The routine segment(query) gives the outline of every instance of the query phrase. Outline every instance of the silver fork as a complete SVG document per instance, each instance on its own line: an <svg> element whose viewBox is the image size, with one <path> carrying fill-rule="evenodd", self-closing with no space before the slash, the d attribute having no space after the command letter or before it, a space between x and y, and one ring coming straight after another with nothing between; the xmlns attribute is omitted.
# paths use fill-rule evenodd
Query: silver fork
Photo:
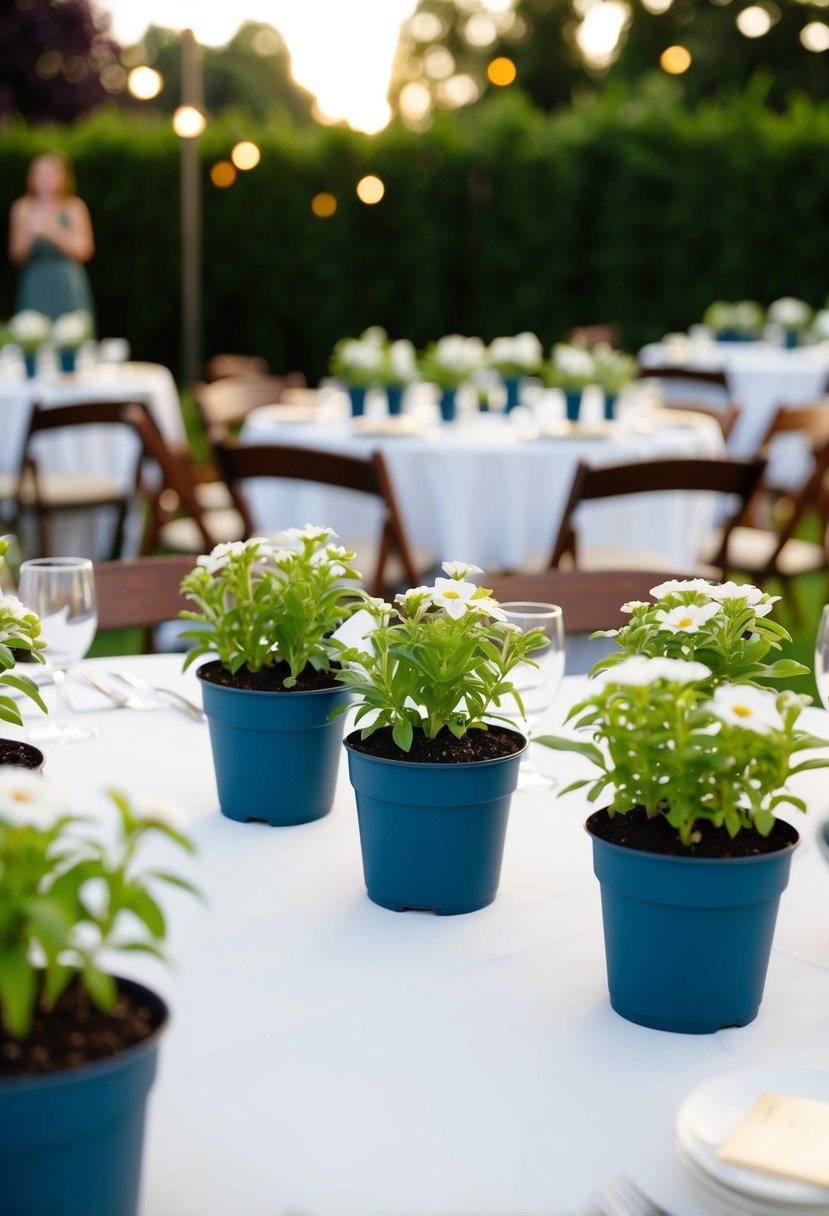
<svg viewBox="0 0 829 1216"><path fill-rule="evenodd" d="M141 711L165 708L165 703L157 699L151 700L131 696L122 693L107 682L101 679L97 674L82 668L79 673L89 684L117 706Z"/></svg>
<svg viewBox="0 0 829 1216"><path fill-rule="evenodd" d="M109 674L137 690L156 696L160 695L166 698L177 708L195 720L201 722L206 721L203 709L175 690L150 684L142 678L125 669L117 668L109 668Z"/></svg>
<svg viewBox="0 0 829 1216"><path fill-rule="evenodd" d="M619 1175L603 1185L600 1193L587 1209L585 1216L672 1216L668 1211L654 1202L630 1179L623 1175Z"/></svg>

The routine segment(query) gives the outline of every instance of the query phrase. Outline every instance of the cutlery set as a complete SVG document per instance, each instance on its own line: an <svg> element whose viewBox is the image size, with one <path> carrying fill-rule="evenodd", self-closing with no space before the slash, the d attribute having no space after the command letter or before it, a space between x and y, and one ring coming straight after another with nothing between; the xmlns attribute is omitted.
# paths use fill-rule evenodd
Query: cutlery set
<svg viewBox="0 0 829 1216"><path fill-rule="evenodd" d="M134 691L124 691L115 684L101 677L97 671L84 668L80 673L87 683L107 698L117 707L143 711L171 708L177 709L195 721L204 722L206 717L200 707L176 691L163 687L154 686L125 669L110 669L106 674Z"/></svg>

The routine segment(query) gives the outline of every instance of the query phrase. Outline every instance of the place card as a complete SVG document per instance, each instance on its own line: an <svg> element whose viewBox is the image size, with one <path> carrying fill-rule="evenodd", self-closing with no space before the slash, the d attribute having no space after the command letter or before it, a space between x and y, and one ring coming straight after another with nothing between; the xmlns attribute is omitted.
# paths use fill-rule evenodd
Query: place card
<svg viewBox="0 0 829 1216"><path fill-rule="evenodd" d="M716 1152L720 1160L820 1186L829 1187L829 1103L770 1092L764 1092L747 1115Z"/></svg>

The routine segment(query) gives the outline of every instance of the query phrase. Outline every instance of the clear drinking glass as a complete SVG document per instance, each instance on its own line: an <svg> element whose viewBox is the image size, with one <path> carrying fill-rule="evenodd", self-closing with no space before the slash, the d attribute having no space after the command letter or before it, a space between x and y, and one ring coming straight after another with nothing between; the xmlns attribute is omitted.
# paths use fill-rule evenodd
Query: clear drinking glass
<svg viewBox="0 0 829 1216"><path fill-rule="evenodd" d="M68 670L85 656L91 645L97 628L97 609L93 565L89 559L56 557L25 561L21 566L18 589L19 599L40 618L43 636L48 644L45 654L56 688L56 705L53 717L45 724L30 730L29 735L34 740L74 741L93 737L96 731L67 718L63 684Z"/></svg>
<svg viewBox="0 0 829 1216"><path fill-rule="evenodd" d="M816 641L814 673L818 692L824 708L829 709L829 603L822 610Z"/></svg>
<svg viewBox="0 0 829 1216"><path fill-rule="evenodd" d="M565 648L563 614L559 606L542 602L521 601L502 603L501 607L509 623L516 625L524 634L539 629L548 640L548 646L532 653L530 657L537 667L522 664L511 672L510 677L523 701L526 718L522 720L516 706L515 714L516 722L532 741L533 729L541 716L553 702L563 679L565 660ZM556 785L555 779L546 776L538 770L528 748L519 779L519 789L549 789ZM505 700L502 710L513 716Z"/></svg>

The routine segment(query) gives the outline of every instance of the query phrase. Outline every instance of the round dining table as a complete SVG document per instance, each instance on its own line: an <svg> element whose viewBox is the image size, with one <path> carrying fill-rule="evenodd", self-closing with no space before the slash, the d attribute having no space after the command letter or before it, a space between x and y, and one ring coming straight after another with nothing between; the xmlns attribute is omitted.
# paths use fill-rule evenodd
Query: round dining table
<svg viewBox="0 0 829 1216"><path fill-rule="evenodd" d="M795 818L802 835L782 901L763 1005L755 1023L704 1037L665 1033L630 1024L611 1010L606 991L599 890L592 873L585 794L518 791L513 798L500 889L492 906L455 918L388 911L368 901L363 883L355 806L343 756L333 809L324 820L291 829L229 821L219 814L207 728L173 707L141 712L92 699L73 678L69 700L99 732L91 742L48 747L45 775L76 811L112 819L104 788L163 795L174 802L199 851L193 862L161 842L152 863L194 878L204 894L204 904L176 890L165 895L172 969L134 955L117 960L117 968L162 992L173 1010L149 1107L141 1216L578 1216L598 1184L623 1171L671 1216L715 1216L716 1210L683 1172L674 1149L676 1109L689 1092L712 1078L759 1064L825 1069L829 1034L829 870L816 845L819 822L829 814L825 776L807 771L791 781L811 812ZM135 674L199 700L198 679L173 655L120 659ZM581 757L537 749L539 766L557 777L560 790L584 770ZM541 726L555 731L586 682L567 678ZM804 724L825 738L829 714L810 708ZM103 675L114 661L101 659L88 664Z"/></svg>
<svg viewBox="0 0 829 1216"><path fill-rule="evenodd" d="M437 561L461 559L491 571L544 566L549 558L579 461L602 465L675 457L715 457L723 454L722 436L716 422L702 416L685 417L665 411L636 412L619 421L592 420L574 425L523 407L509 415L475 412L447 425L425 411L393 419L379 413L352 420L337 400L315 412L281 405L262 407L249 414L242 432L242 442L281 444L363 456L382 451L409 542ZM716 509L710 496L670 494L583 505L579 513L579 537L585 548L623 544L655 553L675 569L690 568ZM345 541L377 539L381 516L380 505L354 493L306 482L267 479L248 483L246 490L257 528L267 531L312 523L332 525Z"/></svg>

